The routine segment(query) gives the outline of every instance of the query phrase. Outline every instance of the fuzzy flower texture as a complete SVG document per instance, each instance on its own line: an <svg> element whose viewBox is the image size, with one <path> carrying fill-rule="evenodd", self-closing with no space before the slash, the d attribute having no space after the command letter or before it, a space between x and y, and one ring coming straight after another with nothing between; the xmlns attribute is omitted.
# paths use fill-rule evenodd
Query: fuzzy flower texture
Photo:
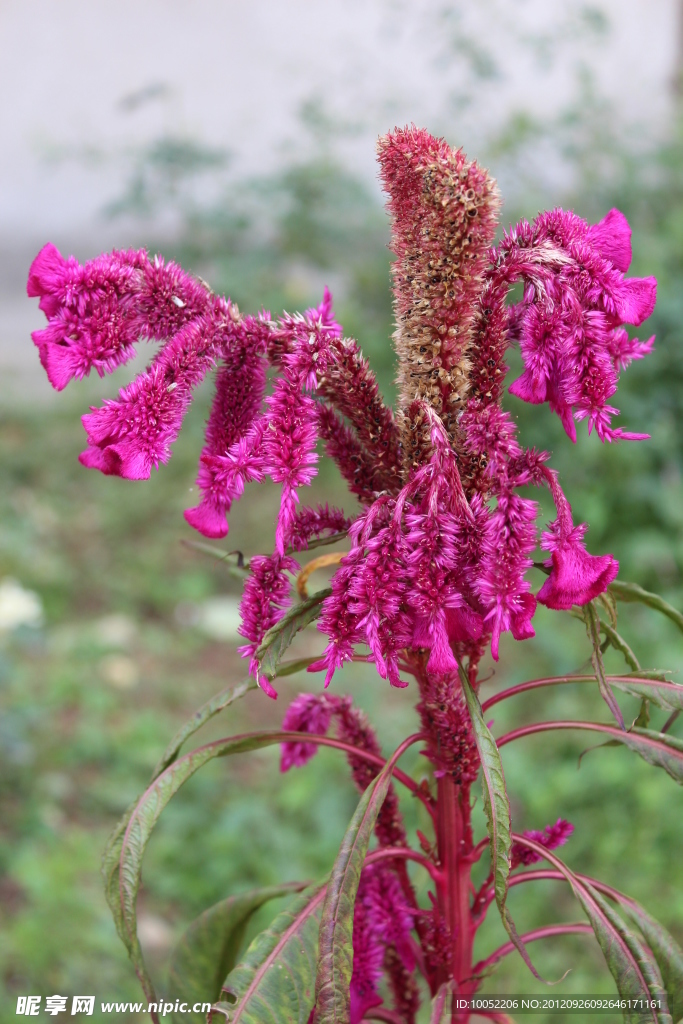
<svg viewBox="0 0 683 1024"><path fill-rule="evenodd" d="M653 340L632 340L623 324L639 325L653 312L656 281L625 277L631 259L630 228L616 209L594 226L560 208L519 224L493 246L500 204L495 183L486 170L426 132L412 127L392 132L378 142L380 170L392 219L393 277L399 397L395 412L386 406L356 341L346 337L333 316L331 294L303 314L247 315L176 265L142 251L115 251L82 265L46 244L29 268L28 295L37 297L49 323L32 335L49 380L57 390L95 370L102 376L131 359L140 340L161 343L148 368L110 400L82 417L88 441L80 462L104 473L140 480L167 460L196 386L215 369L215 389L197 481L202 500L184 514L189 524L209 538L226 536L228 511L249 481L273 480L282 488L273 554L253 557L242 604L243 653L259 676L258 646L290 604L292 578L301 570L294 554L321 537L348 532L351 547L338 566L318 624L328 643L315 669L325 670L325 684L361 647L391 685L404 686L400 666L422 651L434 689L453 676L465 658L471 673L488 646L496 660L502 632L521 640L531 637L537 600L555 610L585 604L606 590L619 566L611 554L591 555L584 546L585 524L577 525L547 454L522 447L511 415L502 409L506 348L518 342L525 370L508 390L533 404L547 402L573 441L581 419L605 442L646 438L611 424L618 411L610 404L622 368L651 351ZM360 506L351 520L337 509L301 507L299 493L317 473L318 442L338 466ZM538 538L538 505L518 492L527 485L549 486L558 515ZM536 594L526 577L537 542L548 552L548 578ZM372 918L381 919L381 883L374 880L366 895ZM510 287L522 284L520 302L508 303ZM277 694L263 676L259 681L270 697Z"/></svg>

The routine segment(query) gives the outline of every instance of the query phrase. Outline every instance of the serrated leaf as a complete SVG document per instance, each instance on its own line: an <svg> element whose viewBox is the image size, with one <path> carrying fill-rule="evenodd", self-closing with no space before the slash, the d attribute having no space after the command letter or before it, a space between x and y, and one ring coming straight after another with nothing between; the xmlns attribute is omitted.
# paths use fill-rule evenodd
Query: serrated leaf
<svg viewBox="0 0 683 1024"><path fill-rule="evenodd" d="M281 658L292 642L297 633L319 617L323 600L331 594L331 588L327 588L291 608L265 635L254 656L259 666L259 672L270 679L276 676Z"/></svg>
<svg viewBox="0 0 683 1024"><path fill-rule="evenodd" d="M638 585L619 580L615 580L608 589L616 598L625 602L636 602L641 603L659 612L667 617L677 625L683 633L683 614L658 595L647 591Z"/></svg>
<svg viewBox="0 0 683 1024"><path fill-rule="evenodd" d="M591 659L598 683L601 696L609 708L620 727L624 730L625 724L621 710L615 698L605 674L600 638L601 621L593 601L583 606L583 615L587 633L593 649Z"/></svg>
<svg viewBox="0 0 683 1024"><path fill-rule="evenodd" d="M366 855L377 817L388 792L393 767L400 753L405 747L404 743L363 793L344 837L328 883L320 928L318 961L315 985L316 1024L348 1024L350 1012L350 986L353 963L352 932L355 900Z"/></svg>
<svg viewBox="0 0 683 1024"><path fill-rule="evenodd" d="M214 1003L219 999L223 982L227 974L234 968L247 926L254 913L267 902L301 890L304 886L296 882L247 892L223 900L205 911L188 927L175 947L171 957L169 972L169 1000L193 1005L197 1003ZM173 1014L174 1021L184 1024L204 1024L205 1014L189 1012Z"/></svg>
<svg viewBox="0 0 683 1024"><path fill-rule="evenodd" d="M508 880L510 871L511 833L510 809L501 759L497 744L486 724L478 697L471 686L466 673L460 668L460 677L468 708L480 759L482 773L484 808L486 816L491 864L496 902L503 924L511 940L533 974L541 980L520 938L506 904L508 891Z"/></svg>
<svg viewBox="0 0 683 1024"><path fill-rule="evenodd" d="M280 734L263 732L218 740L190 752L172 763L153 781L132 810L120 844L120 857L114 865L113 860L118 839L111 846L108 861L107 895L119 903L111 904L119 931L149 1003L155 1001L154 986L147 972L137 934L136 901L141 879L141 866L146 846L154 827L164 808L182 785L204 765L215 758L262 748L280 742Z"/></svg>
<svg viewBox="0 0 683 1024"><path fill-rule="evenodd" d="M232 1024L307 1024L314 1001L314 987L318 942L319 924L325 892L325 886L316 886L307 890L278 915L268 928L254 939L241 962L228 975L222 988L236 999L235 1003L221 1002L219 1007Z"/></svg>

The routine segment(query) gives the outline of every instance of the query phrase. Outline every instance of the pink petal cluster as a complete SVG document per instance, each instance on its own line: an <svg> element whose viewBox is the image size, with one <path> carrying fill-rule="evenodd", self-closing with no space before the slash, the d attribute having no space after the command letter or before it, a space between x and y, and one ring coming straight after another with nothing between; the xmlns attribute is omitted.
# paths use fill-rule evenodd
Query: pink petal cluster
<svg viewBox="0 0 683 1024"><path fill-rule="evenodd" d="M297 574L300 568L297 562L290 556L282 557L276 553L271 556L254 556L250 562L250 574L245 583L240 609L241 623L239 631L249 642L239 648L240 655L250 658L250 673L255 676L260 686L267 695L274 699L278 695L269 680L258 671L258 664L254 655L267 631L277 623L289 604L290 581L287 574Z"/></svg>
<svg viewBox="0 0 683 1024"><path fill-rule="evenodd" d="M618 561L611 555L593 556L585 550L583 539L588 527L584 524L574 527L570 506L560 487L555 473L545 470L557 509L557 517L542 535L541 546L552 554L545 564L551 568L551 573L537 595L538 600L547 607L564 611L575 605L584 605L605 591L618 574Z"/></svg>
<svg viewBox="0 0 683 1024"><path fill-rule="evenodd" d="M383 1001L378 992L378 983L382 977L385 958L389 950L395 950L402 965L411 973L416 966L410 938L413 922L412 912L406 906L399 882L392 872L378 865L365 868L362 873L355 904L353 934L353 970L350 987L350 1024L359 1024L371 1008L380 1005Z"/></svg>
<svg viewBox="0 0 683 1024"><path fill-rule="evenodd" d="M558 209L540 215L531 226L524 220L506 235L492 255L497 274L509 281L523 280L525 293L511 320L512 335L519 340L526 370L510 387L510 392L531 403L548 402L561 419L569 438L576 440L575 420L587 419L589 434L594 426L601 441L644 439L647 435L632 433L611 426L611 418L619 411L607 403L617 389L620 368L650 352L655 338L642 342L630 339L622 324L639 325L651 315L656 301L656 279L623 277L631 262L630 229L624 215L613 209L599 224L591 226L573 213Z"/></svg>
<svg viewBox="0 0 683 1024"><path fill-rule="evenodd" d="M534 830L527 830L523 832L524 836L534 841L550 851L565 844L571 836L575 827L567 820L560 818L553 824L546 826L542 831ZM512 842L511 861L512 868L522 865L527 866L542 860L541 855L517 842Z"/></svg>
<svg viewBox="0 0 683 1024"><path fill-rule="evenodd" d="M325 735L334 720L337 737L354 748L381 757L382 753L377 737L366 716L353 705L350 697L340 697L335 695L302 693L295 698L288 708L282 723L283 730ZM375 831L381 846L406 846L406 835L394 787L390 786L376 823ZM290 768L304 766L317 752L318 746L303 740L284 742L281 747L281 771L286 773ZM349 749L346 754L353 780L359 792L364 792L377 776L379 769Z"/></svg>

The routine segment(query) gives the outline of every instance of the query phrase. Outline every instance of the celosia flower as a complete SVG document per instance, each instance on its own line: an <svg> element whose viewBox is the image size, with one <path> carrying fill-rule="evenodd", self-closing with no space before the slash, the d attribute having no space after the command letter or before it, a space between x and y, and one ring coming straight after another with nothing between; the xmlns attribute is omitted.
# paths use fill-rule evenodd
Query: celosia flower
<svg viewBox="0 0 683 1024"><path fill-rule="evenodd" d="M548 607L564 611L575 605L584 605L605 591L617 575L619 566L617 560L611 555L593 556L585 550L583 539L588 527L584 524L574 527L570 506L561 489L554 472L545 470L552 491L557 511L557 517L542 535L541 546L552 554L545 564L553 569L537 595L538 600Z"/></svg>
<svg viewBox="0 0 683 1024"><path fill-rule="evenodd" d="M360 1024L369 1009L383 1002L377 991L377 985L383 973L383 965L387 949L394 949L405 968L409 971L414 970L415 960L409 938L412 927L412 914L405 905L403 894L396 876L390 871L378 865L363 869L354 909L353 944L353 970L350 987L350 1024Z"/></svg>
<svg viewBox="0 0 683 1024"><path fill-rule="evenodd" d="M335 574L318 625L329 640L323 658L310 669L326 668L325 683L366 644L381 676L400 687L411 657L424 655L425 672L437 684L453 685L461 665L473 676L488 643L497 660L501 633L509 630L518 641L532 636L536 600L559 610L592 600L612 582L619 566L611 555L591 556L582 545L586 526L574 527L570 508L543 453L522 448L512 416L502 409L506 346L518 339L526 370L510 390L530 402L548 401L574 438L576 421L585 418L603 440L645 437L610 425L619 370L649 352L653 342L630 339L622 324L639 324L653 311L655 279L625 279L630 260L630 229L617 210L592 227L574 214L557 209L511 229L492 250L499 205L495 183L487 172L424 131L408 127L385 136L378 145L381 173L393 218L395 339L399 362L399 403L395 414L383 402L373 376L354 339L343 338L327 288L320 304L302 314L248 317L175 265L141 251L115 252L82 265L47 245L32 264L27 291L39 297L49 325L33 337L56 388L94 368L102 374L129 359L139 338L163 342L150 366L112 400L82 418L89 440L81 462L105 472L140 480L167 459L196 386L215 365L219 372L197 480L202 500L185 518L208 537L227 533L226 515L247 482L269 478L282 486L273 557L253 557L243 603L244 652L258 672L254 652L287 607L290 574L299 568L284 552L305 549L310 539L347 531L352 545ZM300 491L316 474L318 437L364 508L354 521L338 510L298 508ZM526 576L537 543L537 504L517 492L527 484L552 486L558 516L542 537L552 573L535 598ZM518 280L524 285L521 302L507 306L509 287ZM269 391L266 364L277 370Z"/></svg>
<svg viewBox="0 0 683 1024"><path fill-rule="evenodd" d="M641 324L652 312L656 298L656 279L624 279L624 273L630 262L630 232L624 216L614 209L601 223L590 227L574 213L556 210L538 216L532 227L524 221L506 235L495 253L496 271L510 282L520 278L526 283L524 297L514 316L514 333L519 338L526 371L510 387L511 392L526 401L536 403L547 401L560 416L570 439L576 440L575 420L588 419L588 430L595 428L601 440L642 439L648 435L630 433L611 426L611 417L619 412L607 403L617 388L619 370L634 358L640 358L651 350L653 338L644 343L630 341L621 324Z"/></svg>
<svg viewBox="0 0 683 1024"><path fill-rule="evenodd" d="M553 850L565 844L571 836L574 830L573 824L559 817L555 824L546 826L542 831L532 830L524 830L523 835L549 850ZM522 864L527 866L542 860L542 856L518 842L513 842L511 852L511 863L512 869Z"/></svg>
<svg viewBox="0 0 683 1024"><path fill-rule="evenodd" d="M297 696L289 706L282 722L282 731L297 731L320 735L327 735L333 713L336 708L336 700L325 695L302 693ZM316 744L299 741L281 744L281 755L280 770L284 773L294 767L302 767L319 751Z"/></svg>
<svg viewBox="0 0 683 1024"><path fill-rule="evenodd" d="M275 625L286 609L289 603L290 582L287 573L296 574L300 568L297 562L291 557L274 556L254 556L250 562L250 574L245 583L240 610L242 622L238 632L250 642L238 648L243 657L250 657L250 673L256 676L258 683L267 695L273 698L278 697L268 678L258 672L258 665L253 656L268 630Z"/></svg>

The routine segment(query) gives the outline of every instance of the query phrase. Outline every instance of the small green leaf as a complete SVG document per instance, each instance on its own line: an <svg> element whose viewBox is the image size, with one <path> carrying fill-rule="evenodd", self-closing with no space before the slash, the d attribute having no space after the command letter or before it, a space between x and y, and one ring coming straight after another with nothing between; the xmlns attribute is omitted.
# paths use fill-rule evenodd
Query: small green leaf
<svg viewBox="0 0 683 1024"><path fill-rule="evenodd" d="M307 1024L314 1001L314 988L320 919L325 892L325 886L316 886L304 891L274 920L268 928L254 939L241 962L228 975L222 988L237 1001L233 1003L222 1002L218 1006L232 1024Z"/></svg>
<svg viewBox="0 0 683 1024"><path fill-rule="evenodd" d="M478 697L471 686L466 673L460 668L460 676L471 720L482 769L484 809L486 814L490 853L496 903L504 926L511 940L534 976L541 980L519 936L506 904L510 869L511 839L510 809L501 759L497 744L486 724Z"/></svg>
<svg viewBox="0 0 683 1024"><path fill-rule="evenodd" d="M611 626L602 620L599 627L609 641L611 646L622 654L629 667L635 672L639 672L641 669L638 659L624 638Z"/></svg>
<svg viewBox="0 0 683 1024"><path fill-rule="evenodd" d="M600 693L620 727L624 729L625 725L622 713L607 680L603 664L600 637L601 622L594 601L583 606L583 615L587 633L593 649L591 659L598 682Z"/></svg>
<svg viewBox="0 0 683 1024"><path fill-rule="evenodd" d="M445 982L439 988L432 1001L431 1007L430 1024L450 1024L452 1017L451 1009L452 985L450 982Z"/></svg>
<svg viewBox="0 0 683 1024"><path fill-rule="evenodd" d="M304 551L310 551L323 546L329 546L339 542L348 536L348 531L343 531L328 536L320 537L307 541ZM300 549L295 549L291 547L287 549L287 554L298 554Z"/></svg>
<svg viewBox="0 0 683 1024"><path fill-rule="evenodd" d="M323 600L331 594L331 588L320 591L307 600L300 603L291 608L280 621L266 633L254 656L259 666L259 673L272 680L277 674L280 661L284 653L291 644L297 633L319 617Z"/></svg>
<svg viewBox="0 0 683 1024"><path fill-rule="evenodd" d="M625 602L636 602L641 603L663 614L676 624L683 633L683 614L658 595L643 589L637 584L616 580L607 588L616 598Z"/></svg>
<svg viewBox="0 0 683 1024"><path fill-rule="evenodd" d="M636 752L650 764L662 768L678 783L683 785L683 741L670 735L647 729L634 728L620 738L623 743Z"/></svg>
<svg viewBox="0 0 683 1024"><path fill-rule="evenodd" d="M319 952L315 988L316 1024L347 1024L350 1012L350 986L353 962L352 933L355 900L366 855L377 817L386 797L390 784L392 771L398 757L407 746L403 743L362 795L344 837L328 883L319 934Z"/></svg>
<svg viewBox="0 0 683 1024"><path fill-rule="evenodd" d="M657 680L641 682L637 679L630 680L625 677L611 679L611 684L624 692L636 697L647 699L660 708L667 711L683 711L683 686L671 682Z"/></svg>
<svg viewBox="0 0 683 1024"><path fill-rule="evenodd" d="M215 1002L219 999L224 979L235 965L248 923L255 912L269 900L301 891L305 886L298 883L255 890L227 898L202 913L186 930L173 951L169 969L169 1002L180 1000L189 1004ZM205 1014L189 1012L185 1013L174 1013L174 1020L183 1024L204 1024Z"/></svg>

